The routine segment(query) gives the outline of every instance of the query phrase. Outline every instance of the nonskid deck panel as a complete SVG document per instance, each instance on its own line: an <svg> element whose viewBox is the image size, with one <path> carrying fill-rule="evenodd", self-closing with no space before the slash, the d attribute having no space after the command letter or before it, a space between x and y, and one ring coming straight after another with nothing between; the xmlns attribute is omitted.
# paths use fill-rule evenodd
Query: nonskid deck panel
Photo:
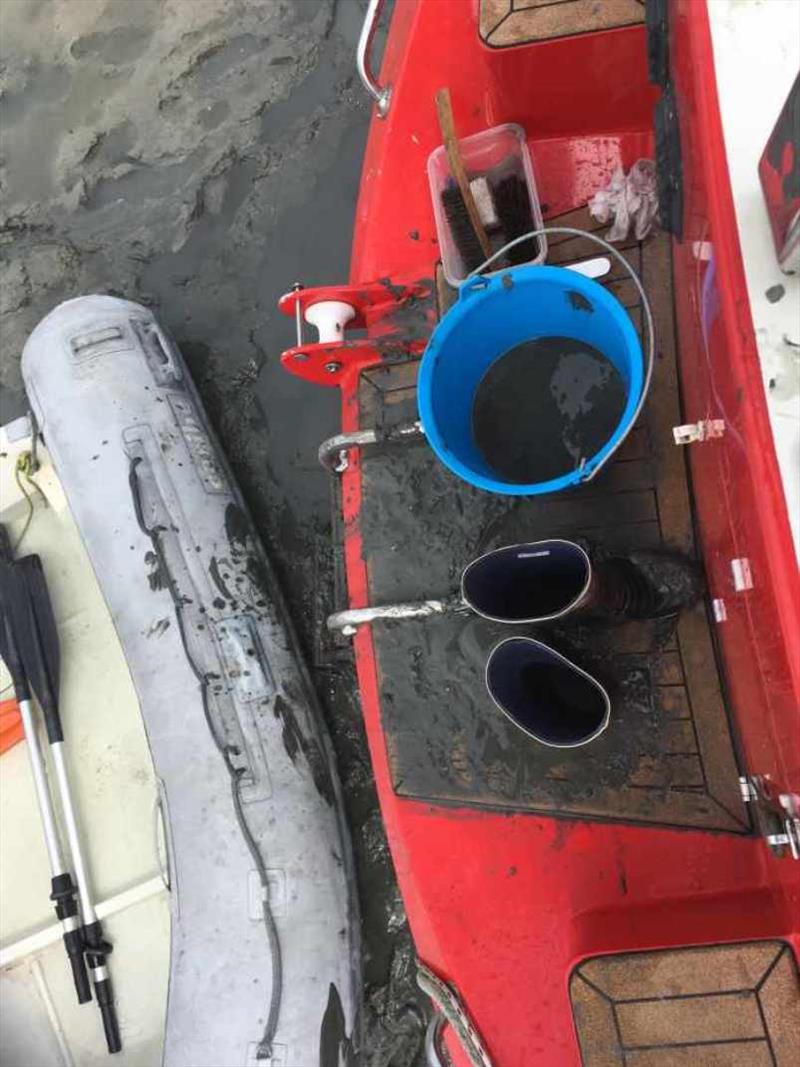
<svg viewBox="0 0 800 1067"><path fill-rule="evenodd" d="M797 1062L797 1042L800 1031L800 992L796 965L789 945L778 941L758 941L735 944L606 956L584 962L574 971L570 984L571 1001L584 1067L741 1067L790 1067Z"/></svg>
<svg viewBox="0 0 800 1067"><path fill-rule="evenodd" d="M739 792L737 763L723 700L706 605L701 603L675 620L607 626L565 624L533 629L502 627L475 617L456 616L374 625L374 645L381 686L382 718L396 794L434 802L746 833L750 827ZM425 445L387 445L364 454L360 524L373 604L441 596L456 591L462 567L481 552L501 544L552 537L585 537L622 548L667 546L690 553L695 552L685 456L673 443L672 426L681 423L673 326L669 239L661 235L624 249L651 296L659 339L659 358L644 415L614 460L594 484L553 497L510 500L478 492L449 474ZM610 729L590 746L574 750L549 749L530 740L503 719L484 690L484 666L490 650L502 635L532 632L596 675L611 689L613 706ZM416 418L415 363L364 372L359 392L361 427L394 425ZM550 262L574 261L592 255L590 243L569 238L552 246ZM634 289L615 269L605 280L641 327ZM585 211L577 211L552 222L593 229Z"/></svg>
<svg viewBox="0 0 800 1067"><path fill-rule="evenodd" d="M528 44L534 42L633 25L644 21L644 0L538 0L480 0L479 18L480 36L491 47L500 48Z"/></svg>

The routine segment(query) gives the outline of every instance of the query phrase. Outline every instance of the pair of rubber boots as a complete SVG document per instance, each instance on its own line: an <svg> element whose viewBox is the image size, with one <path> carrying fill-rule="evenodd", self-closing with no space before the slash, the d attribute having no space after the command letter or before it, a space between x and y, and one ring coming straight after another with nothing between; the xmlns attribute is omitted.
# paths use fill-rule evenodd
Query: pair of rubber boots
<svg viewBox="0 0 800 1067"><path fill-rule="evenodd" d="M663 617L675 614L698 598L702 589L698 570L692 562L677 554L639 550L622 555L564 540L550 540L501 547L469 563L462 576L461 597L477 614L494 621L512 624L548 623L568 617L614 621ZM491 698L514 723L535 740L552 747L577 747L596 739L608 725L612 706L608 693L598 680L544 643L527 636L506 638L493 649L486 666L486 685Z"/></svg>

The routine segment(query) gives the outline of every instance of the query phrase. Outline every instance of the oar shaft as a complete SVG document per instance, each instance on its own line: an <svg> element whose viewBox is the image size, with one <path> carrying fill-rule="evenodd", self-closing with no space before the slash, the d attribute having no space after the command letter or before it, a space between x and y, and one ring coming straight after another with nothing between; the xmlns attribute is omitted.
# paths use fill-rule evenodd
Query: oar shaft
<svg viewBox="0 0 800 1067"><path fill-rule="evenodd" d="M108 1051L114 1053L120 1051L122 1046L114 1001L113 989L107 966L107 957L113 948L104 938L101 924L96 915L91 896L87 872L67 773L62 740L50 745L58 785L65 825L79 892L84 925L82 931L87 967L93 983L95 996L101 1015Z"/></svg>
<svg viewBox="0 0 800 1067"><path fill-rule="evenodd" d="M82 925L75 899L75 888L64 861L56 822L43 753L41 749L32 706L29 699L20 699L18 703L23 724L29 758L52 875L51 884L51 898L63 929L63 940L70 964L79 1004L92 999L85 964Z"/></svg>
<svg viewBox="0 0 800 1067"><path fill-rule="evenodd" d="M89 886L89 881L66 767L63 749L63 742L56 742L50 746L58 787L65 827L78 888L84 925L88 926L94 922L96 917Z"/></svg>
<svg viewBox="0 0 800 1067"><path fill-rule="evenodd" d="M29 760L36 793L49 861L53 877L64 873L66 869L56 825L43 754L40 745L30 700L24 699L18 701L27 745Z"/></svg>
<svg viewBox="0 0 800 1067"><path fill-rule="evenodd" d="M109 1052L120 1051L121 1043L112 987L105 960L113 947L105 939L93 905L87 869L64 754L62 728L58 710L60 653L57 629L41 562L37 556L28 556L13 564L4 562L3 577L10 590L7 605L4 586L0 586L3 610L1 641L20 704L35 692L44 716L70 853L78 886L83 922L79 925L70 874L64 873L53 877L53 898L65 930L64 939L73 969L79 1000L89 999L87 967L91 975ZM43 770L44 766L28 703L26 727L33 745L32 760L51 860L63 871L63 862ZM13 631L15 625L19 631L19 642ZM0 536L0 556L4 548Z"/></svg>

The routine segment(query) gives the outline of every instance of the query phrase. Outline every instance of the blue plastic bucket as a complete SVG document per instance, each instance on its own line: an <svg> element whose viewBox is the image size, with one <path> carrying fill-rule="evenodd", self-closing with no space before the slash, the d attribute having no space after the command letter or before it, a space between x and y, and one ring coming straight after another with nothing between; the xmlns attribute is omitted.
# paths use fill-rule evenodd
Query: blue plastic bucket
<svg viewBox="0 0 800 1067"><path fill-rule="evenodd" d="M458 476L476 487L500 494L527 496L562 491L590 478L622 442L638 412L646 379L641 344L628 312L614 296L596 282L570 269L548 266L522 266L494 276L469 278L460 288L457 304L441 319L425 351L418 378L418 402L420 418L429 443L441 461ZM490 366L514 346L543 337L570 337L594 347L615 366L624 384L627 400L616 429L604 445L577 469L548 481L525 484L502 481L480 452L473 437L472 412L476 389ZM520 397L536 417L536 397Z"/></svg>

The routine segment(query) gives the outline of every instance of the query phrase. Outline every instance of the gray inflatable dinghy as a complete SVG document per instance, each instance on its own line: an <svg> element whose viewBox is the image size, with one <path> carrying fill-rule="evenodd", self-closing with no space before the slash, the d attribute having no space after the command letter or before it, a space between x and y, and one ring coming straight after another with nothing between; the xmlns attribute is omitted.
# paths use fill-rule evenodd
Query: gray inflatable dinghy
<svg viewBox="0 0 800 1067"><path fill-rule="evenodd" d="M350 848L329 740L270 566L177 349L147 308L107 296L89 296L61 304L37 326L25 348L21 364L29 398L116 626L132 674L161 787L169 858L172 911L171 957L164 1062L179 1067L270 1064L274 1067L337 1067L352 1060L359 994L358 927Z"/></svg>

